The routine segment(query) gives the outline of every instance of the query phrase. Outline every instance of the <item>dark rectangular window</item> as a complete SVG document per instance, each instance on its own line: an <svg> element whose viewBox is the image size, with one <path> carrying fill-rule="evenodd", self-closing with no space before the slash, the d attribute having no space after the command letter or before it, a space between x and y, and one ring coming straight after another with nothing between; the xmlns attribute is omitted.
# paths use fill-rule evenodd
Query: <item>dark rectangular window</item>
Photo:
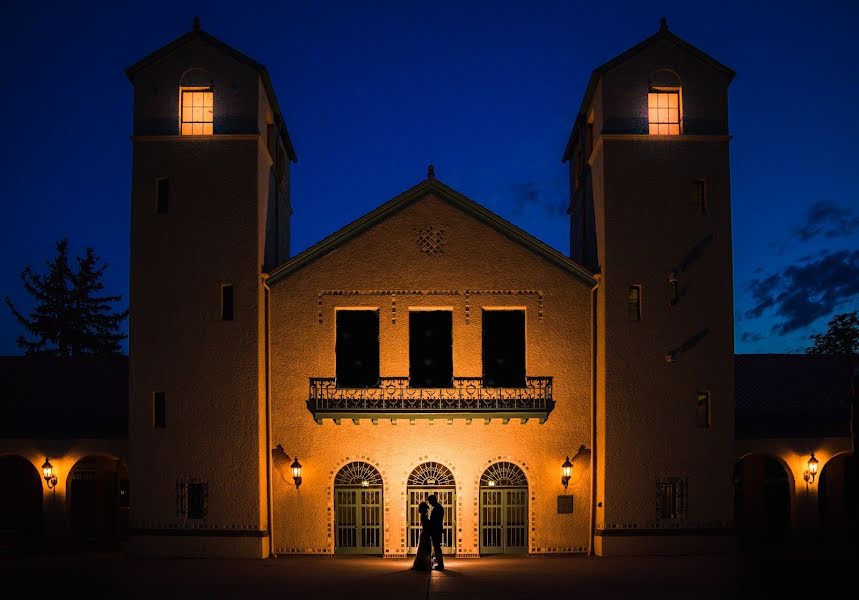
<svg viewBox="0 0 859 600"><path fill-rule="evenodd" d="M628 320L633 321L641 321L641 286L635 285L628 288Z"/></svg>
<svg viewBox="0 0 859 600"><path fill-rule="evenodd" d="M452 311L439 310L441 311L412 311L409 315L409 366L410 387L421 388L450 388L453 384L452 337Z"/></svg>
<svg viewBox="0 0 859 600"><path fill-rule="evenodd" d="M672 477L667 478L661 478L657 480L657 496L656 500L657 518L661 520L668 519L685 519L686 511L687 487L686 480L682 478Z"/></svg>
<svg viewBox="0 0 859 600"><path fill-rule="evenodd" d="M694 180L694 203L699 214L706 215L708 210L707 203L707 188L706 181L702 179Z"/></svg>
<svg viewBox="0 0 859 600"><path fill-rule="evenodd" d="M221 284L221 320L228 321L232 321L234 318L234 288L232 284Z"/></svg>
<svg viewBox="0 0 859 600"><path fill-rule="evenodd" d="M699 392L697 396L696 415L696 423L699 428L710 428L710 396L709 392Z"/></svg>
<svg viewBox="0 0 859 600"><path fill-rule="evenodd" d="M169 178L158 178L156 181L156 212L159 214L165 214L168 212L169 200Z"/></svg>
<svg viewBox="0 0 859 600"><path fill-rule="evenodd" d="M189 482L187 485L187 495L188 499L187 508L187 517L193 519L204 519L207 515L207 502L208 498L207 487L207 483L203 482Z"/></svg>
<svg viewBox="0 0 859 600"><path fill-rule="evenodd" d="M379 386L380 375L379 370L379 314L377 310L337 310L336 315L336 386L342 388L363 388Z"/></svg>
<svg viewBox="0 0 859 600"><path fill-rule="evenodd" d="M166 397L165 392L153 392L153 428L166 428Z"/></svg>
<svg viewBox="0 0 859 600"><path fill-rule="evenodd" d="M483 368L483 386L488 387L519 388L525 387L526 370L525 365L525 310L483 310L482 348Z"/></svg>

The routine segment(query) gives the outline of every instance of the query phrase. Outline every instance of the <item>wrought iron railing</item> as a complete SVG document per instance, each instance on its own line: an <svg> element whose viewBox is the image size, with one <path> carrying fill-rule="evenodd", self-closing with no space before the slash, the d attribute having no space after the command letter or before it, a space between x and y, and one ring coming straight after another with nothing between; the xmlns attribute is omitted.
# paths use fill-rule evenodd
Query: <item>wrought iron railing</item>
<svg viewBox="0 0 859 600"><path fill-rule="evenodd" d="M487 413L495 412L510 413L549 413L554 406L552 394L552 377L526 377L525 386L516 388L484 387L482 378L458 377L453 379L453 386L448 388L425 388L409 387L409 377L383 377L378 387L358 388L345 388L337 387L335 378L311 378L308 408L315 415L319 413L376 413Z"/></svg>

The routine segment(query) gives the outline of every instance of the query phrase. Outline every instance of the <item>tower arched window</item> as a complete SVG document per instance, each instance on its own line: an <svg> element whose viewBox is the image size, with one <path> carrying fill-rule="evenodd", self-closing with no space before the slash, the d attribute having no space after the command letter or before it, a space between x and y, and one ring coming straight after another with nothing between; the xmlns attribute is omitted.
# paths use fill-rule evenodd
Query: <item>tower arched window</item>
<svg viewBox="0 0 859 600"><path fill-rule="evenodd" d="M683 127L682 87L680 79L676 73L667 69L659 69L651 75L648 94L648 134L653 135L681 135Z"/></svg>

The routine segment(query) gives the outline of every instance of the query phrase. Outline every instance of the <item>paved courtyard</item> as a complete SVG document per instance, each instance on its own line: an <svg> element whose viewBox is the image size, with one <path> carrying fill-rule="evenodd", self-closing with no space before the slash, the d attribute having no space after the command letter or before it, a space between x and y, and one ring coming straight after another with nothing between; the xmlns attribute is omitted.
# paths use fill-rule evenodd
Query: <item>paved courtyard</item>
<svg viewBox="0 0 859 600"><path fill-rule="evenodd" d="M136 559L117 554L61 555L24 557L0 557L0 572L5 598L43 597L90 598L207 598L400 599L479 599L483 598L524 599L577 598L758 598L827 597L836 590L836 578L856 586L848 556L824 557L814 553L776 558L749 557L744 555L629 558L590 558L586 557L450 559L445 572L420 573L409 570L410 561L369 558L284 558L269 560ZM22 590L21 594L5 594L11 589ZM841 596L853 597L849 591Z"/></svg>

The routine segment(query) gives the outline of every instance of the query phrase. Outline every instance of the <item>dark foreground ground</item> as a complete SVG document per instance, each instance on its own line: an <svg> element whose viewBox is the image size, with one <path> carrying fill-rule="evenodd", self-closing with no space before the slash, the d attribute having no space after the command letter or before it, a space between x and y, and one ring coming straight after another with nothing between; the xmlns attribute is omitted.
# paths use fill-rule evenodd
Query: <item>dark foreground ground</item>
<svg viewBox="0 0 859 600"><path fill-rule="evenodd" d="M117 554L106 554L0 557L0 598L223 598L380 599L467 599L496 598L511 599L616 598L855 598L858 564L848 555L827 556L811 553L771 557L741 555L629 558L484 558L476 560L449 559L446 572L419 573L409 570L410 561L372 558L286 558L260 560L139 559Z"/></svg>

